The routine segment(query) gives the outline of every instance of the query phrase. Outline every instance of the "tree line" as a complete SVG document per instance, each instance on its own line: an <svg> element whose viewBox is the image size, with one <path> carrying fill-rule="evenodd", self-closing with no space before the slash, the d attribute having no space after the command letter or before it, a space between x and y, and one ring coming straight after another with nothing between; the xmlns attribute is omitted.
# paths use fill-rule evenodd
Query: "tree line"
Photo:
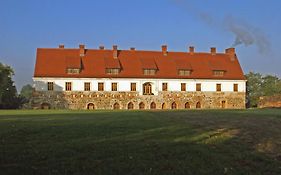
<svg viewBox="0 0 281 175"><path fill-rule="evenodd" d="M22 88L20 93L17 93L16 87L12 78L14 75L14 71L10 66L0 63L0 109L17 109L22 108L22 106L30 101L32 94L32 86L28 84ZM281 94L281 80L277 76L269 75L263 75L259 73L251 72L245 75L247 80L247 107L257 107L260 96L270 96L278 94Z"/></svg>

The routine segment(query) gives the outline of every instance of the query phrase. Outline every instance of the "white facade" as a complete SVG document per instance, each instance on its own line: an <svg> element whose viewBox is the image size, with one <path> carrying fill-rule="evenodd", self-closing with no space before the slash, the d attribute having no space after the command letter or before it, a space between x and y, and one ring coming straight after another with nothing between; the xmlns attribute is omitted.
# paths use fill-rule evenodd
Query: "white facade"
<svg viewBox="0 0 281 175"><path fill-rule="evenodd" d="M181 91L181 83L186 83L186 92L192 92L196 91L196 84L199 83L201 84L201 92L216 92L216 88L217 84L221 84L221 92L233 92L234 90L233 88L234 84L238 84L238 92L246 92L246 80L226 80L194 79L147 79L113 78L41 78L33 77L34 84L33 85L36 91L48 91L47 82L54 82L54 91L65 91L65 82L72 82L72 91L84 91L84 82L90 82L91 86L91 91L98 91L98 82L104 83L104 91L111 91L111 83L117 83L117 91L121 92L131 91L131 83L136 83L136 90L141 96L143 89L143 84L149 82L152 86L152 92L157 96L159 91L162 91L162 83L168 83L168 91Z"/></svg>

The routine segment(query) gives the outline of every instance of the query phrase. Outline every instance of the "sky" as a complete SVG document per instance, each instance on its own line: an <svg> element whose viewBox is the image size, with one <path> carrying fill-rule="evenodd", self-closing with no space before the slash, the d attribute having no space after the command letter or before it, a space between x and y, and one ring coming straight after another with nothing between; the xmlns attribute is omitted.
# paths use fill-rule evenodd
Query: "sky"
<svg viewBox="0 0 281 175"><path fill-rule="evenodd" d="M217 52L223 52L227 48L235 46L240 63L245 74L251 71L274 75L281 77L281 1L277 0L164 0L40 0L0 0L0 62L12 66L15 72L14 80L18 90L24 85L32 83L37 48L54 48L63 43L66 48L78 48L79 44L85 44L87 49L98 48L100 44L110 49L115 43L119 49L128 49L135 46L137 50L160 50L162 44L167 44L169 51L187 51L188 46L194 46L197 52L209 52L210 47L217 47Z"/></svg>

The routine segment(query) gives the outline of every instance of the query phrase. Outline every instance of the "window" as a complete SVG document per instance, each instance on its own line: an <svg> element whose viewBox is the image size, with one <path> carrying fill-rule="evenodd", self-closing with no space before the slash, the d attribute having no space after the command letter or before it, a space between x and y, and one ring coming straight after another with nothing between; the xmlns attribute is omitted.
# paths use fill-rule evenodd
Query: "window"
<svg viewBox="0 0 281 175"><path fill-rule="evenodd" d="M78 68L67 68L67 71L66 69L67 74L79 74L80 73L80 69Z"/></svg>
<svg viewBox="0 0 281 175"><path fill-rule="evenodd" d="M156 69L144 69L143 72L144 70L144 75L155 75L156 73Z"/></svg>
<svg viewBox="0 0 281 175"><path fill-rule="evenodd" d="M102 82L98 83L98 91L104 91L104 83L100 83Z"/></svg>
<svg viewBox="0 0 281 175"><path fill-rule="evenodd" d="M66 82L65 85L65 90L67 91L71 91L72 89L72 83L70 82Z"/></svg>
<svg viewBox="0 0 281 175"><path fill-rule="evenodd" d="M201 108L201 103L199 102L196 103L196 107L197 109Z"/></svg>
<svg viewBox="0 0 281 175"><path fill-rule="evenodd" d="M136 91L136 83L131 83L131 91Z"/></svg>
<svg viewBox="0 0 281 175"><path fill-rule="evenodd" d="M178 69L178 75L181 76L190 76L191 74L191 70L180 69L179 71Z"/></svg>
<svg viewBox="0 0 281 175"><path fill-rule="evenodd" d="M216 84L216 91L219 92L221 91L221 84Z"/></svg>
<svg viewBox="0 0 281 175"><path fill-rule="evenodd" d="M234 92L238 92L238 84L234 84L233 86L233 90Z"/></svg>
<svg viewBox="0 0 281 175"><path fill-rule="evenodd" d="M106 70L106 74L114 75L118 75L120 73L120 69L118 68L107 68Z"/></svg>
<svg viewBox="0 0 281 175"><path fill-rule="evenodd" d="M167 91L168 89L168 83L162 83L162 91Z"/></svg>
<svg viewBox="0 0 281 175"><path fill-rule="evenodd" d="M128 105L128 109L134 109L134 105L131 101Z"/></svg>
<svg viewBox="0 0 281 175"><path fill-rule="evenodd" d="M214 70L213 73L214 76L218 76L219 77L224 76L225 72L224 70Z"/></svg>
<svg viewBox="0 0 281 175"><path fill-rule="evenodd" d="M90 91L90 82L84 82L84 91Z"/></svg>
<svg viewBox="0 0 281 175"><path fill-rule="evenodd" d="M181 91L186 91L186 83L181 83Z"/></svg>
<svg viewBox="0 0 281 175"><path fill-rule="evenodd" d="M116 110L120 109L120 107L119 103L115 103L113 106L113 109Z"/></svg>
<svg viewBox="0 0 281 175"><path fill-rule="evenodd" d="M189 102L186 102L185 105L185 109L190 109L190 106Z"/></svg>
<svg viewBox="0 0 281 175"><path fill-rule="evenodd" d="M54 89L54 83L52 82L48 82L47 85L48 91L53 91Z"/></svg>
<svg viewBox="0 0 281 175"><path fill-rule="evenodd" d="M142 101L139 105L139 109L145 109L145 105Z"/></svg>
<svg viewBox="0 0 281 175"><path fill-rule="evenodd" d="M201 91L201 83L197 83L196 86L196 91Z"/></svg>
<svg viewBox="0 0 281 175"><path fill-rule="evenodd" d="M117 83L112 83L111 90L113 91L117 91Z"/></svg>
<svg viewBox="0 0 281 175"><path fill-rule="evenodd" d="M152 92L152 87L150 83L146 83L144 84L143 85L143 95L153 95Z"/></svg>
<svg viewBox="0 0 281 175"><path fill-rule="evenodd" d="M153 101L150 105L150 109L156 109L156 103L154 102Z"/></svg>
<svg viewBox="0 0 281 175"><path fill-rule="evenodd" d="M176 102L173 102L171 106L172 109L177 109L177 105Z"/></svg>

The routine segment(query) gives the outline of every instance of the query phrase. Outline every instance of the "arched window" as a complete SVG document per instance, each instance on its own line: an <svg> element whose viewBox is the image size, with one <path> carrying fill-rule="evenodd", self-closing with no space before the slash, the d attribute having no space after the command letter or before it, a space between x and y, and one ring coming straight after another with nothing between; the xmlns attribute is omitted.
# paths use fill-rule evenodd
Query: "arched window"
<svg viewBox="0 0 281 175"><path fill-rule="evenodd" d="M166 103L163 103L162 105L162 109L166 109Z"/></svg>
<svg viewBox="0 0 281 175"><path fill-rule="evenodd" d="M139 102L139 109L145 109L145 105L142 101L140 104Z"/></svg>
<svg viewBox="0 0 281 175"><path fill-rule="evenodd" d="M196 107L197 109L201 108L201 103L199 102L196 103Z"/></svg>
<svg viewBox="0 0 281 175"><path fill-rule="evenodd" d="M171 106L172 109L177 109L177 105L176 102L173 102Z"/></svg>
<svg viewBox="0 0 281 175"><path fill-rule="evenodd" d="M150 109L156 109L156 103L154 102L153 101L150 105Z"/></svg>
<svg viewBox="0 0 281 175"><path fill-rule="evenodd" d="M224 110L226 107L226 101L224 99L221 104L223 106L221 106Z"/></svg>
<svg viewBox="0 0 281 175"><path fill-rule="evenodd" d="M134 105L131 101L129 104L128 102L128 109L131 110L129 109L134 109Z"/></svg>
<svg viewBox="0 0 281 175"><path fill-rule="evenodd" d="M186 102L185 105L185 109L190 109L190 106L189 102Z"/></svg>
<svg viewBox="0 0 281 175"><path fill-rule="evenodd" d="M95 109L95 105L93 103L89 103L87 106L87 109L91 110Z"/></svg>
<svg viewBox="0 0 281 175"><path fill-rule="evenodd" d="M42 103L41 105L41 109L51 109L51 105L48 103Z"/></svg>
<svg viewBox="0 0 281 175"><path fill-rule="evenodd" d="M115 110L120 109L120 105L117 103L116 102L113 106L114 111Z"/></svg>
<svg viewBox="0 0 281 175"><path fill-rule="evenodd" d="M151 83L144 83L143 86L143 95L153 95L152 92L152 87Z"/></svg>

